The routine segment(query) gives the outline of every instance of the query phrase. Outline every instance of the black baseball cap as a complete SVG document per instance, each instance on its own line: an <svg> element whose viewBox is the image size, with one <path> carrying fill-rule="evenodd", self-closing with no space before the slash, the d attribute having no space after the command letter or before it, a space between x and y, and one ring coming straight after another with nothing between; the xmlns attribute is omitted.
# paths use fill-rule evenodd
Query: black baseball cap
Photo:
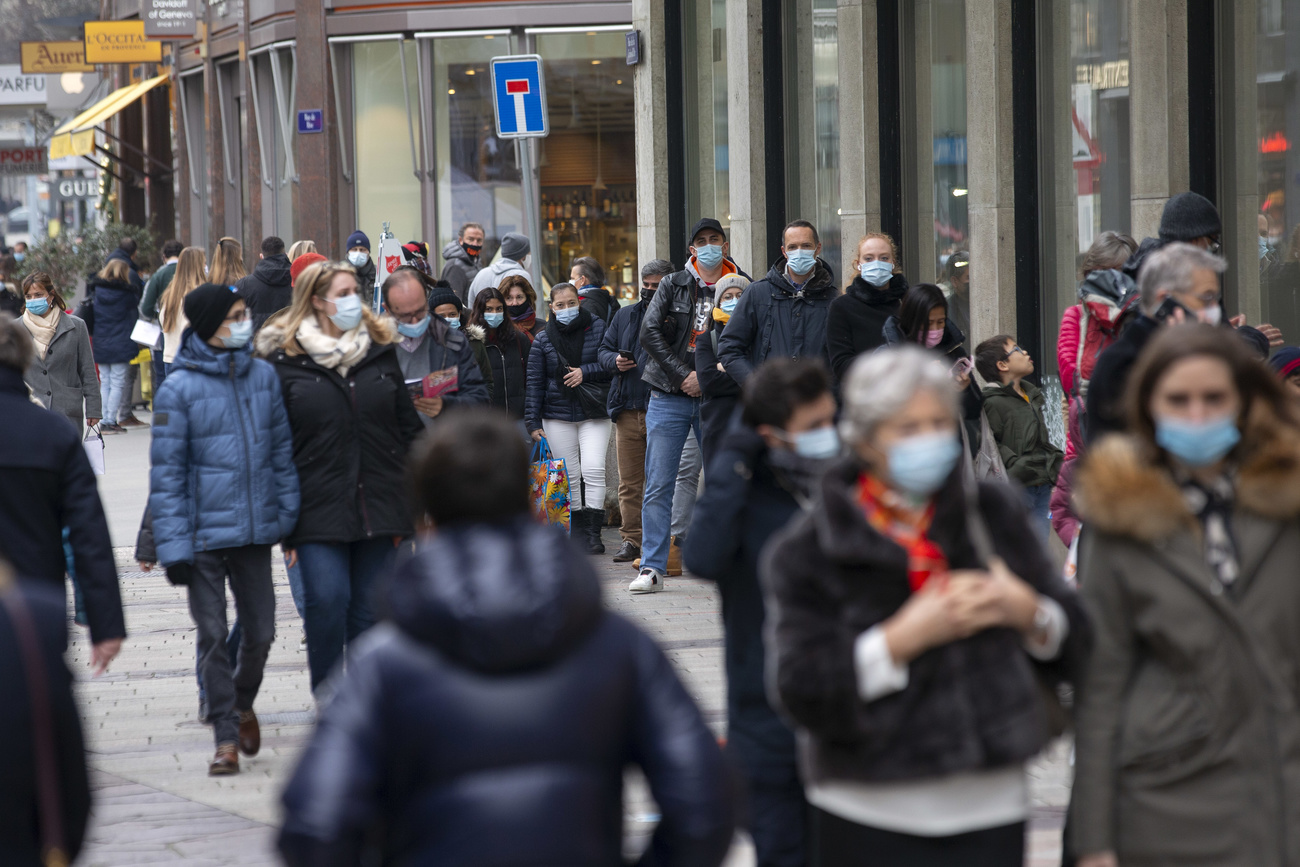
<svg viewBox="0 0 1300 867"><path fill-rule="evenodd" d="M688 245L694 246L694 241L701 231L708 230L715 230L726 239L726 234L720 222L713 218L703 218L697 222L691 231L688 237Z"/></svg>

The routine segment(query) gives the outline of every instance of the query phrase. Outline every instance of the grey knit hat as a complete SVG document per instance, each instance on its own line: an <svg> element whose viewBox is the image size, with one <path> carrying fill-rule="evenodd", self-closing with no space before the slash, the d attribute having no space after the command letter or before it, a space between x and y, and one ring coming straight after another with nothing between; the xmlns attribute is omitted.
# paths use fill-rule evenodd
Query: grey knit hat
<svg viewBox="0 0 1300 867"><path fill-rule="evenodd" d="M516 233L508 233L503 236L500 249L502 258L520 262L530 251L530 242L527 236Z"/></svg>
<svg viewBox="0 0 1300 867"><path fill-rule="evenodd" d="M1222 223L1219 213L1213 204L1205 197L1193 192L1185 192L1173 196L1168 200L1164 208L1159 229L1159 238L1164 241L1178 241L1189 242L1203 237L1220 235L1222 231Z"/></svg>
<svg viewBox="0 0 1300 867"><path fill-rule="evenodd" d="M721 278L715 285L714 305L721 304L721 298L724 292L731 288L738 287L743 291L749 286L751 281L745 277L739 274L730 274Z"/></svg>

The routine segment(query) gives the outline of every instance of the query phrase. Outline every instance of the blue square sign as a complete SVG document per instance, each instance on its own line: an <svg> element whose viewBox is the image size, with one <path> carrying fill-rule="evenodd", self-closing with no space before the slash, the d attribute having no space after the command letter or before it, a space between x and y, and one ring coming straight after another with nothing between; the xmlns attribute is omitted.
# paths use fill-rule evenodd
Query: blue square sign
<svg viewBox="0 0 1300 867"><path fill-rule="evenodd" d="M507 139L514 138L545 137L549 132L542 64L542 58L537 55L495 57L491 61L492 86L498 137Z"/></svg>
<svg viewBox="0 0 1300 867"><path fill-rule="evenodd" d="M318 109L311 110L299 110L297 113L297 130L299 134L318 133L323 132L323 111Z"/></svg>

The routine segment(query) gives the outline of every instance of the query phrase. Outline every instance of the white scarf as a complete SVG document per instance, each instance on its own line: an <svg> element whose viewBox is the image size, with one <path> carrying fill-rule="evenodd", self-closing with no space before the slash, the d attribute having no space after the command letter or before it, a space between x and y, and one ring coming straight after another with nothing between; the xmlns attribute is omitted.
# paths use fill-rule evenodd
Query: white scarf
<svg viewBox="0 0 1300 867"><path fill-rule="evenodd" d="M44 316L36 316L26 309L22 315L23 322L31 334L39 357L43 359L53 338L58 324L60 312L59 308L52 305Z"/></svg>
<svg viewBox="0 0 1300 867"><path fill-rule="evenodd" d="M346 377L351 369L364 358L370 347L371 341L367 326L364 319L358 326L336 338L324 334L316 320L310 317L303 320L296 334L297 341L316 363L326 368L337 370L340 376Z"/></svg>

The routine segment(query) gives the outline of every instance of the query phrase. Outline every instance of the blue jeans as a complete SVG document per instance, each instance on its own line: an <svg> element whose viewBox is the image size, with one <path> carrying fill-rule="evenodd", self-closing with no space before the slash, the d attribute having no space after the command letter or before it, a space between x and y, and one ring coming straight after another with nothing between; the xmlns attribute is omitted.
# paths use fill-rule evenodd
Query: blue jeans
<svg viewBox="0 0 1300 867"><path fill-rule="evenodd" d="M304 609L303 613L311 686L313 693L344 657L345 647L376 623L373 594L376 579L391 567L396 553L393 539L387 537L348 543L304 543L297 547L301 572Z"/></svg>
<svg viewBox="0 0 1300 867"><path fill-rule="evenodd" d="M674 395L651 389L646 418L646 446L645 485L642 512L642 568L653 568L662 575L666 572L671 536L673 501L686 440L693 433L698 446L700 439L700 400L682 395Z"/></svg>
<svg viewBox="0 0 1300 867"><path fill-rule="evenodd" d="M1024 488L1025 501L1029 510L1032 524L1046 542L1051 536L1050 508L1050 500L1053 487L1052 483Z"/></svg>
<svg viewBox="0 0 1300 867"><path fill-rule="evenodd" d="M289 567L286 559L286 570L293 601L300 618L305 618L305 606L303 592L301 565L297 564Z"/></svg>
<svg viewBox="0 0 1300 867"><path fill-rule="evenodd" d="M100 364L102 409L104 421L116 424L122 416L122 404L129 401L129 396L125 394L126 386L129 381L130 363L114 363L112 364Z"/></svg>

